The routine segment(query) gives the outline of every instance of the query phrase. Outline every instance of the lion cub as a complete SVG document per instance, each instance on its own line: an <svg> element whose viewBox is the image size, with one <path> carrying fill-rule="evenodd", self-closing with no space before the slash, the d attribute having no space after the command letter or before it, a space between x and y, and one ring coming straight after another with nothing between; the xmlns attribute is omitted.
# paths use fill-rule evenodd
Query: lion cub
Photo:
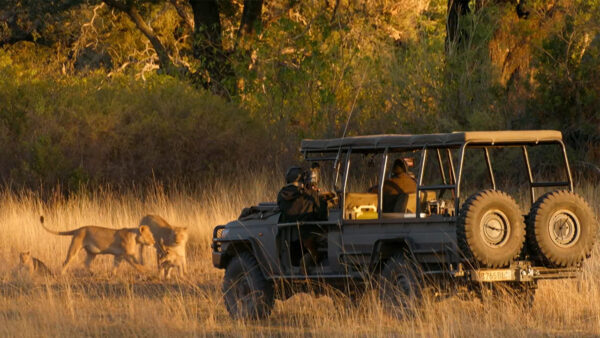
<svg viewBox="0 0 600 338"><path fill-rule="evenodd" d="M40 260L32 256L30 252L22 252L19 254L20 258L20 268L28 271L30 275L53 276L52 271Z"/></svg>
<svg viewBox="0 0 600 338"><path fill-rule="evenodd" d="M170 279L172 270L177 269L179 277L183 277L185 260L175 248L166 246L161 242L161 256L158 261L159 275L161 278Z"/></svg>
<svg viewBox="0 0 600 338"><path fill-rule="evenodd" d="M40 221L43 228L47 231L54 234L62 236L72 236L72 240L68 252L67 256L61 270L61 274L65 273L69 265L81 249L85 249L87 256L85 262L86 269L90 270L90 265L98 254L109 254L114 255L114 266L112 272L113 276L123 259L130 264L140 272L146 271L139 263L135 256L137 244L150 246L155 244L154 238L148 226L141 226L138 228L131 228L113 229L96 226L86 226L70 231L57 232L47 228L44 224L44 219L41 215Z"/></svg>
<svg viewBox="0 0 600 338"><path fill-rule="evenodd" d="M171 257L179 256L177 259L180 264L181 271L187 275L186 245L189 237L188 232L186 227L179 227L170 225L162 217L155 215L146 215L140 222L139 227L145 226L149 227L155 239L155 247L157 255L157 263L160 275L162 272L160 260L167 253L163 251L161 246L168 247ZM140 255L142 264L144 264L143 259L143 246L140 249Z"/></svg>

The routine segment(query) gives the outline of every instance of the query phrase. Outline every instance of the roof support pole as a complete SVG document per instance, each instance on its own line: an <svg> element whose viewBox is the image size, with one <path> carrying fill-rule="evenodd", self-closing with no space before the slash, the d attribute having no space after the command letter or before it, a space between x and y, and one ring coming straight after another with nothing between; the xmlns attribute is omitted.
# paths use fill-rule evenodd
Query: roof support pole
<svg viewBox="0 0 600 338"><path fill-rule="evenodd" d="M341 205L342 211L342 217L345 218L345 199L347 186L349 171L350 166L351 162L350 156L351 156L352 149L349 149L347 153L346 154L346 158L344 164L344 166L343 183L342 188Z"/></svg>
<svg viewBox="0 0 600 338"><path fill-rule="evenodd" d="M419 170L419 174L417 182L416 193L416 218L420 218L421 209L420 206L420 188L422 185L427 158L427 154L428 150L426 146L424 146L421 155L421 161Z"/></svg>
<svg viewBox="0 0 600 338"><path fill-rule="evenodd" d="M568 177L567 177L569 184L570 191L573 192L574 189L573 184L572 175L569 163L567 154L566 147L563 141L558 141L561 146L565 165L566 171Z"/></svg>
<svg viewBox="0 0 600 338"><path fill-rule="evenodd" d="M334 169L335 173L333 184L333 191L339 190L337 188L337 186L338 180L340 176L340 170L341 164L340 159L342 151L342 149L340 148L337 153L333 166L333 171Z"/></svg>
<svg viewBox="0 0 600 338"><path fill-rule="evenodd" d="M447 150L447 155L450 168L450 184L455 184L456 182L456 173L453 159L451 150L449 147Z"/></svg>
<svg viewBox="0 0 600 338"><path fill-rule="evenodd" d="M533 176L528 153L527 148L526 146L522 146L522 149L523 155L527 170L530 189L531 204L533 205L535 202L536 197L535 194L535 188L533 185Z"/></svg>
<svg viewBox="0 0 600 338"><path fill-rule="evenodd" d="M440 171L441 177L442 175L443 184L446 185L447 183L446 175L444 169L442 158L442 156L439 148L436 149L436 150L438 161Z"/></svg>
<svg viewBox="0 0 600 338"><path fill-rule="evenodd" d="M465 152L466 148L469 143L470 142L465 142L461 147L459 151L459 160L458 175L456 183L456 191L455 212L457 216L459 211L460 206L461 184L464 164L464 160Z"/></svg>
<svg viewBox="0 0 600 338"><path fill-rule="evenodd" d="M497 188L494 174L491 162L488 146L484 148L484 153L487 166L489 174L490 179L492 184L493 190L497 190Z"/></svg>
<svg viewBox="0 0 600 338"><path fill-rule="evenodd" d="M382 218L383 194L383 189L388 159L389 153L388 155L389 148L386 148L383 154L382 162L379 180L378 193L378 218L380 219Z"/></svg>

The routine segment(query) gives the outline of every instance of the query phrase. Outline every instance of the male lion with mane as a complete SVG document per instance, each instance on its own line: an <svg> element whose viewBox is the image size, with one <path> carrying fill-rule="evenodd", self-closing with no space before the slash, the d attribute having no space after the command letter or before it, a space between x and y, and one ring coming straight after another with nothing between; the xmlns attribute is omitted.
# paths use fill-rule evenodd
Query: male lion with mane
<svg viewBox="0 0 600 338"><path fill-rule="evenodd" d="M61 271L61 275L65 273L68 266L79 252L81 249L85 249L87 256L85 261L85 265L88 271L90 271L90 265L98 254L109 254L114 255L114 266L112 272L113 276L123 259L130 264L140 272L146 271L139 263L135 256L137 244L150 246L155 244L155 240L148 226L141 226L138 228L128 228L114 229L96 226L84 226L74 230L58 232L47 228L44 224L44 217L40 216L40 221L43 228L47 231L53 234L63 236L72 236L72 240L70 245L69 250Z"/></svg>

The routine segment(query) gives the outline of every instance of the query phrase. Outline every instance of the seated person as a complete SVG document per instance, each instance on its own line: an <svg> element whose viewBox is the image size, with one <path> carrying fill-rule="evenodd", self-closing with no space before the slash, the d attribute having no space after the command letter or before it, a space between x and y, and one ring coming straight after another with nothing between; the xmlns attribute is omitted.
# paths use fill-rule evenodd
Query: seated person
<svg viewBox="0 0 600 338"><path fill-rule="evenodd" d="M306 221L325 220L327 217L327 203L320 198L318 189L316 185L311 184L311 186L305 188L302 181L303 175L302 169L298 167L292 167L287 170L286 177L286 185L279 191L277 199L277 203L281 211L280 222L289 222Z"/></svg>
<svg viewBox="0 0 600 338"><path fill-rule="evenodd" d="M303 172L301 168L297 167L292 167L287 170L286 177L286 184L280 191L277 198L277 203L280 209L281 213L279 221L283 223L288 222L327 220L327 202L319 197L318 189L315 182L304 188ZM314 235L310 232L309 227L302 227L300 230L300 237L307 252L303 256L300 263L304 270L305 274L309 274L308 268L314 266L317 258L316 239Z"/></svg>
<svg viewBox="0 0 600 338"><path fill-rule="evenodd" d="M399 212L405 212L405 210L400 210L402 203L397 203L400 199L407 200L409 194L416 193L416 182L409 172L406 164L403 159L395 159L392 169L391 177L384 181L383 190L383 201L382 212L386 213ZM377 185L369 189L370 192L377 192Z"/></svg>

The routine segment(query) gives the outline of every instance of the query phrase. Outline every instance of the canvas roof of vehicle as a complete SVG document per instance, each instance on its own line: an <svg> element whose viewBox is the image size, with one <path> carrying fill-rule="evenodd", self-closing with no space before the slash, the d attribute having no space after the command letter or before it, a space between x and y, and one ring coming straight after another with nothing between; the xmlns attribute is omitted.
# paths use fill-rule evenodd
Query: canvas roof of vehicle
<svg viewBox="0 0 600 338"><path fill-rule="evenodd" d="M337 151L350 148L358 150L364 150L392 148L417 149L425 146L432 147L454 147L459 146L467 142L474 145L525 145L555 142L562 141L562 132L553 130L520 130L516 131L477 131L429 134L390 134L344 137L346 138L322 139L306 139L301 142L301 152L337 152Z"/></svg>

